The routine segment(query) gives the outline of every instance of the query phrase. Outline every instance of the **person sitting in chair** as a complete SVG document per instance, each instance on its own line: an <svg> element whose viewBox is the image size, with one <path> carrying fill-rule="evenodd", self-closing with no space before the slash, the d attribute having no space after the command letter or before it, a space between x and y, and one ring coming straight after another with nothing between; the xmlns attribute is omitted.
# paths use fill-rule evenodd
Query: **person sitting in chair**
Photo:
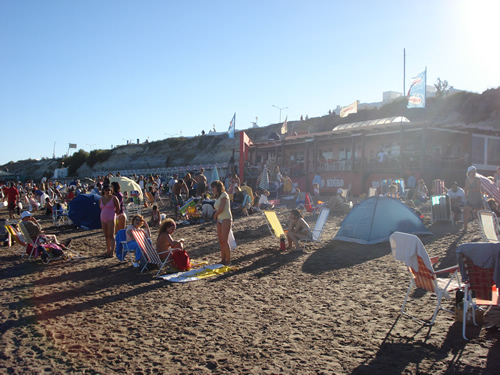
<svg viewBox="0 0 500 375"><path fill-rule="evenodd" d="M400 200L400 197L398 191L398 186L394 183L393 183L388 187L388 191L385 195L385 197L387 197Z"/></svg>
<svg viewBox="0 0 500 375"><path fill-rule="evenodd" d="M418 184L416 188L413 196L413 200L423 202L428 200L428 189L423 179L418 179Z"/></svg>
<svg viewBox="0 0 500 375"><path fill-rule="evenodd" d="M55 235L46 235L43 231L41 226L35 218L31 214L28 210L21 213L21 225L24 226L28 233L30 238L34 241L41 235L45 240L52 240L57 243L58 243L57 239Z"/></svg>
<svg viewBox="0 0 500 375"><path fill-rule="evenodd" d="M171 248L174 249L184 249L184 244L185 240L181 239L177 241L173 240L172 236L176 229L176 225L173 219L167 217L161 224L158 232L158 236L156 245L156 249L158 253L161 260L165 260L168 255L167 251Z"/></svg>
<svg viewBox="0 0 500 375"><path fill-rule="evenodd" d="M287 236L288 242L288 249L292 249L292 243L295 244L295 250L300 250L300 245L298 241L301 239L305 239L311 237L311 231L309 226L303 217L300 211L296 209L293 209L290 214L290 222L288 226Z"/></svg>
<svg viewBox="0 0 500 375"><path fill-rule="evenodd" d="M488 205L491 211L498 217L500 216L500 210L497 203L494 198L491 198L487 200Z"/></svg>
<svg viewBox="0 0 500 375"><path fill-rule="evenodd" d="M24 226L29 236L33 242L41 238L45 244L52 243L59 245L63 250L67 250L72 241L71 237L63 242L59 242L55 235L51 235L45 234L37 220L33 217L29 211L24 211L21 215L21 220L20 225ZM30 251L28 247L27 252Z"/></svg>
<svg viewBox="0 0 500 375"><path fill-rule="evenodd" d="M269 202L267 197L271 194L270 193L268 190L264 190L262 194L259 199L259 209L264 210L269 209L273 209L274 207L274 205Z"/></svg>
<svg viewBox="0 0 500 375"><path fill-rule="evenodd" d="M457 182L453 182L451 189L447 190L447 194L450 198L451 210L454 216L454 220L455 222L459 220L462 212L462 208L464 207L465 203L465 193L463 189L459 187Z"/></svg>
<svg viewBox="0 0 500 375"><path fill-rule="evenodd" d="M151 232L148 223L144 219L142 215L135 215L132 219L132 223L126 227L126 237L127 245L130 250L135 250L136 258L137 262L141 257L141 250L132 233L132 230L140 230L144 232L147 240L151 243Z"/></svg>

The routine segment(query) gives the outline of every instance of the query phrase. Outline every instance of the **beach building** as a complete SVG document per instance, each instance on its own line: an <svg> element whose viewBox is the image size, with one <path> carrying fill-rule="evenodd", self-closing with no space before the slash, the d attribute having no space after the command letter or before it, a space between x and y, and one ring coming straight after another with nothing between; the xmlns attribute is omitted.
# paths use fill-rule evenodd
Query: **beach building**
<svg viewBox="0 0 500 375"><path fill-rule="evenodd" d="M397 116L367 121L348 123L336 126L328 131L313 133L283 134L279 140L246 144L240 140L240 154L243 158L243 168L240 172L240 179L247 180L250 184L257 179L265 165L270 171L275 165L279 165L282 171L286 171L302 191L312 191L312 181L321 181L320 186L322 192L331 193L336 192L338 188L349 189L352 195L367 193L370 187L376 187L384 180L406 179L411 175L418 179L422 178L428 183L437 178L444 179L448 186L454 180L461 182L465 180L465 171L469 165L475 165L481 174L492 175L500 163L500 133L497 128L474 125L447 123L438 124L430 121L413 122L402 116Z"/></svg>

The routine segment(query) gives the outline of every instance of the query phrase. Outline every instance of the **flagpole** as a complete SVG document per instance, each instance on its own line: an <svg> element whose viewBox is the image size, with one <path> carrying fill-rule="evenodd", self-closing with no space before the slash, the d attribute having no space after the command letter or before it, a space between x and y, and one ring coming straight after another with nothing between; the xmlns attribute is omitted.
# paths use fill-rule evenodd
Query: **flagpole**
<svg viewBox="0 0 500 375"><path fill-rule="evenodd" d="M427 82L427 65L425 68L425 77L424 88L425 86L424 97L426 101L426 92L427 88L426 90Z"/></svg>
<svg viewBox="0 0 500 375"><path fill-rule="evenodd" d="M405 72L406 58L405 49L404 47L403 54L403 96L407 95L406 94L405 85Z"/></svg>

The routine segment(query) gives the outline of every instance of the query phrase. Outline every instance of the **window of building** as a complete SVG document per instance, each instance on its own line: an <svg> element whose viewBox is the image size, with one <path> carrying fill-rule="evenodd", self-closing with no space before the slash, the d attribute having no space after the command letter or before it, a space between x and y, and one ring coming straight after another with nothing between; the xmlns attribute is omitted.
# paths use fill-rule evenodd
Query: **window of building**
<svg viewBox="0 0 500 375"><path fill-rule="evenodd" d="M473 135L472 140L472 164L479 168L484 169L491 170L495 170L498 165L500 165L500 137L496 137L477 135Z"/></svg>
<svg viewBox="0 0 500 375"><path fill-rule="evenodd" d="M350 148L346 147L344 147L339 150L339 160L349 160L351 157L351 152Z"/></svg>

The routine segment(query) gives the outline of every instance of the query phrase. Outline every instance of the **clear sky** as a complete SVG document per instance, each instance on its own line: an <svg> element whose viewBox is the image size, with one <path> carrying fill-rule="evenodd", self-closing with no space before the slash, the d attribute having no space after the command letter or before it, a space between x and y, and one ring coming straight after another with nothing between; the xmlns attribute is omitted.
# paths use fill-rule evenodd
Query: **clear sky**
<svg viewBox="0 0 500 375"><path fill-rule="evenodd" d="M0 1L0 123L2 130L0 164L30 158L52 157L55 143L55 155L59 157L67 152L69 143L75 143L84 150L105 149L137 139L154 141L174 136L193 136L216 127L217 131L226 131L236 111L236 129L246 129L256 122L260 127L279 122L281 106L281 119L298 120L300 116L319 117L336 108L359 100L363 103L381 101L383 91L403 91L403 49L406 48L406 90L413 76L428 68L427 84L434 84L439 77L456 88L480 93L487 89L500 87L500 0L349 1L319 0L211 0L176 1L160 0L11 0Z"/></svg>

